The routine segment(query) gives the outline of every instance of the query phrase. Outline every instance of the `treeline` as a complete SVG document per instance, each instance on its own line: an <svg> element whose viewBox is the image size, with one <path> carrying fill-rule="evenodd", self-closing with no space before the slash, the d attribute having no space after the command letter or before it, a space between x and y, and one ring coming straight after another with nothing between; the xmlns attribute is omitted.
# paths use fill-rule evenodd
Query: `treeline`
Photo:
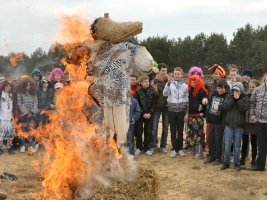
<svg viewBox="0 0 267 200"><path fill-rule="evenodd" d="M179 66L183 67L187 71L192 66L200 66L206 68L214 63L233 64L240 67L240 70L247 68L251 68L256 76L261 76L263 72L267 72L267 26L254 28L249 23L245 27L237 29L237 30L233 35L233 39L228 43L226 38L223 34L213 33L210 35L205 35L203 32L193 37L188 36L183 39L179 38L175 39L170 39L166 36L162 37L149 37L143 40L139 40L133 37L132 42L145 46L149 51L157 62L164 62L172 68Z"/></svg>
<svg viewBox="0 0 267 200"><path fill-rule="evenodd" d="M247 68L251 68L256 76L260 76L265 72L267 72L267 26L254 28L249 24L248 24L233 33L233 39L228 42L225 36L221 33L213 33L208 35L201 33L193 37L188 36L184 38L171 39L166 36L155 36L140 40L136 37L130 38L129 41L146 47L153 57L158 62L163 62L169 65L171 69L177 66L181 66L187 71L192 66L200 66L205 69L215 63L230 64L234 64L240 67L240 70ZM59 45L55 45L55 47L50 49L47 53L40 48L36 49L30 56L24 55L24 59L18 64L25 66L25 72L31 72L34 67L39 66L40 70L48 71L55 66L60 66L60 59L67 56L67 52ZM0 56L0 72L7 71L6 66L10 66L8 57Z"/></svg>

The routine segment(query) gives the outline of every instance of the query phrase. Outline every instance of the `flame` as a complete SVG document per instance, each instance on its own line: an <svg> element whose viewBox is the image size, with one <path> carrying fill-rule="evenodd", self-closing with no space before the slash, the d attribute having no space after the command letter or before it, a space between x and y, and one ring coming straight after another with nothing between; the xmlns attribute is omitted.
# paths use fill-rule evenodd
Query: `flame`
<svg viewBox="0 0 267 200"><path fill-rule="evenodd" d="M24 58L24 53L23 52L19 52L19 53L14 54L10 56L9 55L9 59L8 57L10 63L13 68L16 68L18 64L18 62L23 60Z"/></svg>
<svg viewBox="0 0 267 200"><path fill-rule="evenodd" d="M65 200L72 199L76 192L89 181L95 182L95 176L105 176L108 167L107 164L109 159L112 158L118 161L120 155L115 141L110 137L107 141L96 133L97 126L93 124L89 125L86 113L93 103L88 97L87 91L89 84L85 81L78 81L76 82L72 82L69 86L65 86L61 92L56 94L56 111L49 114L50 118L52 122L45 127L34 130L34 134L38 140L41 138L46 150L43 160L34 163L35 167L39 170L44 179L43 183L44 189L42 199L50 200L54 199Z"/></svg>
<svg viewBox="0 0 267 200"><path fill-rule="evenodd" d="M59 38L60 39L73 42L75 41L79 41L81 42L85 41L89 42L94 40L93 39L90 32L90 23L87 19L82 16L78 15L63 15L65 16L61 16L58 21L61 25L61 28L57 34Z"/></svg>
<svg viewBox="0 0 267 200"><path fill-rule="evenodd" d="M89 111L95 104L93 100L88 97L88 88L92 80L92 77L85 78L87 62L90 56L90 52L87 49L79 48L84 41L76 41L60 46L72 55L76 55L65 58L60 61L66 66L65 70L71 79L71 83L55 94L56 104L56 110L47 113L51 122L44 127L40 127L32 131L33 135L35 136L36 140L40 140L45 147L45 151L42 156L38 161L33 162L33 166L38 170L43 178L43 192L39 199L52 200L70 200L76 197L85 195L87 198L93 185L97 183L103 183L105 186L109 178L120 177L125 178L125 171L123 165L125 165L125 160L121 159L121 155L113 138L106 139L101 126L89 122L94 115L89 115ZM69 21L68 29L83 30L75 27L83 23L76 22L79 18L66 17ZM79 31L73 31L74 38L84 38L77 35ZM66 24L68 21L62 20ZM86 41L90 41L90 37Z"/></svg>

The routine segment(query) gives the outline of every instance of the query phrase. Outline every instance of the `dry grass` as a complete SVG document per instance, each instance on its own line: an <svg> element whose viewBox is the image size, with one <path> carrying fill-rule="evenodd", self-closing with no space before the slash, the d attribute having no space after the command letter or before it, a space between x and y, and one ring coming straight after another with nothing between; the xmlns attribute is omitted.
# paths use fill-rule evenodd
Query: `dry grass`
<svg viewBox="0 0 267 200"><path fill-rule="evenodd" d="M155 200L159 199L158 193L159 191L159 181L158 177L153 169L146 167L140 167L138 170L138 174L135 180L131 182L126 182L122 180L113 180L113 185L109 188L104 188L99 186L95 186L93 189L93 195L88 199L91 200Z"/></svg>

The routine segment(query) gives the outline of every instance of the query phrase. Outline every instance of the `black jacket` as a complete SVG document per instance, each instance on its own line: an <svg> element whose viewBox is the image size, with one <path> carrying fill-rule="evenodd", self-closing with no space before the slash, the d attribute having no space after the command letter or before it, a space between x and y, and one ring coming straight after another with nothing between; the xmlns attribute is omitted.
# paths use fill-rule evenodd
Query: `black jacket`
<svg viewBox="0 0 267 200"><path fill-rule="evenodd" d="M222 122L225 118L226 113L222 108L223 103L225 100L228 94L227 92L223 94L220 95L217 91L214 91L208 98L208 102L209 102L207 107L206 114L206 121L209 123L213 123L218 124ZM218 110L214 109L214 106L217 106L218 108Z"/></svg>
<svg viewBox="0 0 267 200"><path fill-rule="evenodd" d="M50 104L53 104L53 92L52 88L49 88L45 91L40 87L37 92L38 102L38 109L43 110L49 110L50 106Z"/></svg>
<svg viewBox="0 0 267 200"><path fill-rule="evenodd" d="M228 94L222 106L222 110L223 108L227 113L226 112L225 122L227 125L233 128L240 128L244 127L246 119L246 112L249 108L249 98L247 95L243 94L236 100L233 96L232 94Z"/></svg>
<svg viewBox="0 0 267 200"><path fill-rule="evenodd" d="M207 96L204 90L200 89L197 95L195 96L194 97L192 92L189 92L189 113L193 114L194 113L205 113L205 107L206 106L202 105L202 101L206 96L207 98Z"/></svg>
<svg viewBox="0 0 267 200"><path fill-rule="evenodd" d="M155 105L155 95L151 88L149 86L147 89L143 89L143 87L142 87L138 89L134 95L134 96L137 100L139 104L141 111L141 116L143 116L143 114L148 114L148 113L152 115L154 111Z"/></svg>

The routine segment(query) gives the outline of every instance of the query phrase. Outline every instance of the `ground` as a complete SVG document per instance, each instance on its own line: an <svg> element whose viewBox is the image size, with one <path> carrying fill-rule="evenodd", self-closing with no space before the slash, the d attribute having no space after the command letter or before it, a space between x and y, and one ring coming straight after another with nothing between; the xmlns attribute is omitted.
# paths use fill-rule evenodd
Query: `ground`
<svg viewBox="0 0 267 200"><path fill-rule="evenodd" d="M160 181L160 189L159 193L162 200L211 200L215 199L222 200L249 200L253 199L258 200L267 198L265 194L267 191L267 172L255 172L244 170L237 172L231 165L231 168L224 171L219 170L220 166L214 166L210 164L204 164L204 160L197 161L193 159L189 151L185 157L178 156L175 158L170 158L168 154L164 154L158 151L152 156L141 155L135 158L138 165L146 165L153 168L158 174ZM14 174L19 178L15 181L8 181L0 179L0 191L8 195L8 199L16 200L31 199L33 193L40 192L42 188L41 179L38 174L33 168L31 164L39 155L29 156L26 154L22 154L16 151L16 154L10 156L6 153L0 156L0 172L8 172Z"/></svg>

